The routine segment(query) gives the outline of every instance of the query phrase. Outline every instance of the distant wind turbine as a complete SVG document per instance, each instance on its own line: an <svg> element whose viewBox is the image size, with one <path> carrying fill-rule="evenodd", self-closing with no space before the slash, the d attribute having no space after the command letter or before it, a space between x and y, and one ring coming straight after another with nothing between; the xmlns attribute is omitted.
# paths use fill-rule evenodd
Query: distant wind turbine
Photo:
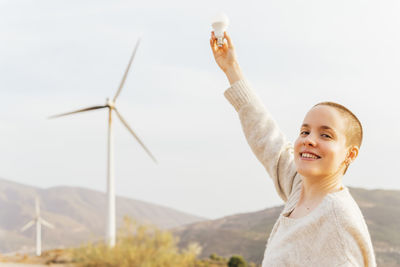
<svg viewBox="0 0 400 267"><path fill-rule="evenodd" d="M40 216L40 212L39 201L37 197L35 199L35 204L36 214L34 218L34 219L29 222L24 226L21 228L21 232L25 231L26 230L36 223L36 255L39 256L41 255L41 227L42 223L43 225L52 229L55 227Z"/></svg>
<svg viewBox="0 0 400 267"><path fill-rule="evenodd" d="M89 107L70 112L52 116L49 118L55 118L68 115L99 109L108 108L108 115L109 113L108 122L108 157L107 180L108 211L107 215L106 236L106 241L109 247L114 247L116 240L116 217L115 202L114 173L113 142L112 119L112 111L116 111L115 112L117 116L123 124L139 143L155 163L157 163L155 158L144 144L135 133L115 107L115 102L121 91L124 85L126 78L135 55L137 50L140 43L140 38L137 42L125 72L121 81L118 89L113 99L111 101L108 97L105 105Z"/></svg>

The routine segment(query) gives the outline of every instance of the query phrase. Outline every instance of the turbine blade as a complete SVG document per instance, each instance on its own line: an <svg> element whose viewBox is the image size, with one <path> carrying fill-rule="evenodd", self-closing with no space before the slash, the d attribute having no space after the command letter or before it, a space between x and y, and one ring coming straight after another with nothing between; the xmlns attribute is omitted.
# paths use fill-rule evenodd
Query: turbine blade
<svg viewBox="0 0 400 267"><path fill-rule="evenodd" d="M35 222L34 220L33 220L29 222L24 226L22 227L20 231L23 232L32 226Z"/></svg>
<svg viewBox="0 0 400 267"><path fill-rule="evenodd" d="M128 124L122 116L115 107L114 110L121 121L130 132L135 138L147 153L152 159L155 163L158 163L154 156L151 153L135 133Z"/></svg>
<svg viewBox="0 0 400 267"><path fill-rule="evenodd" d="M77 110L75 111L59 114L48 117L50 119L59 117L73 114L87 111L94 110L98 109L105 108L108 106L106 105L102 106L95 106L82 109Z"/></svg>
<svg viewBox="0 0 400 267"><path fill-rule="evenodd" d="M40 217L40 222L45 226L52 229L54 228L54 225L41 218Z"/></svg>
<svg viewBox="0 0 400 267"><path fill-rule="evenodd" d="M123 77L121 81L118 89L113 99L113 102L115 102L120 93L125 82L127 77L127 75L131 66L132 62L134 58L139 45L141 41L141 39L139 39L136 44L134 50L132 54L129 62Z"/></svg>

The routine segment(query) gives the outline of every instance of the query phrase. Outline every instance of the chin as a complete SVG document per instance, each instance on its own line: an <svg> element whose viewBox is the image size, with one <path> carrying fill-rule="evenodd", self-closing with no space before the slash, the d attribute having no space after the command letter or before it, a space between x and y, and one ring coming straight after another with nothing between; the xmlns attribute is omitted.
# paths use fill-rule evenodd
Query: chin
<svg viewBox="0 0 400 267"><path fill-rule="evenodd" d="M315 177L321 177L321 175L322 175L320 171L314 168L311 168L297 167L297 171L301 176L310 178Z"/></svg>

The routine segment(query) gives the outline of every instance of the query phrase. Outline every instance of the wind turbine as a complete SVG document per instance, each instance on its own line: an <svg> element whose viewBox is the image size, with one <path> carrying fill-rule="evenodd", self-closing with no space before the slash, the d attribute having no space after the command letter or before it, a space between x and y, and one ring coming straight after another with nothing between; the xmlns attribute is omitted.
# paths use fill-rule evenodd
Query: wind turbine
<svg viewBox="0 0 400 267"><path fill-rule="evenodd" d="M41 255L41 226L42 224L47 227L52 229L55 227L40 216L40 212L39 201L37 197L35 199L35 206L36 214L34 218L34 219L27 223L26 225L21 228L21 232L23 232L29 228L36 223L36 255L39 256Z"/></svg>
<svg viewBox="0 0 400 267"><path fill-rule="evenodd" d="M107 188L108 206L106 230L106 241L109 247L114 247L116 240L116 212L115 208L114 167L114 160L113 153L114 149L113 144L112 117L112 111L114 111L119 119L128 130L152 159L156 164L157 162L155 158L144 144L135 133L122 116L118 111L115 105L115 102L119 95L124 85L126 78L135 55L137 50L140 43L140 38L136 44L118 89L113 99L111 101L108 97L105 105L99 106L95 106L89 107L66 113L55 115L49 118L53 118L79 113L99 109L108 108L108 155L107 178Z"/></svg>

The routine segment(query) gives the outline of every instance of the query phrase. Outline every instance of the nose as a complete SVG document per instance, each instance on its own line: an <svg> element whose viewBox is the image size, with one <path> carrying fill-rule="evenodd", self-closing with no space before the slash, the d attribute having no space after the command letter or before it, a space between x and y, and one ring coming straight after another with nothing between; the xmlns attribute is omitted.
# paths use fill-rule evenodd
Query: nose
<svg viewBox="0 0 400 267"><path fill-rule="evenodd" d="M311 134L307 135L304 139L303 144L306 146L314 146L312 147L316 146L316 142L314 140L311 136Z"/></svg>

